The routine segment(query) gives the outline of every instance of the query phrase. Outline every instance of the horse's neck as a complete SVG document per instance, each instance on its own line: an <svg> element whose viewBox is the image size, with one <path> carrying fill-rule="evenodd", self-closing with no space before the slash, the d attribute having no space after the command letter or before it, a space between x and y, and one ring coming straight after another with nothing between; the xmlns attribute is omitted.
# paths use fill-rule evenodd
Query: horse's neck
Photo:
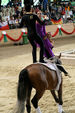
<svg viewBox="0 0 75 113"><path fill-rule="evenodd" d="M57 61L57 60L54 56L53 58L47 59L44 60L48 63L50 62L51 63L56 63Z"/></svg>

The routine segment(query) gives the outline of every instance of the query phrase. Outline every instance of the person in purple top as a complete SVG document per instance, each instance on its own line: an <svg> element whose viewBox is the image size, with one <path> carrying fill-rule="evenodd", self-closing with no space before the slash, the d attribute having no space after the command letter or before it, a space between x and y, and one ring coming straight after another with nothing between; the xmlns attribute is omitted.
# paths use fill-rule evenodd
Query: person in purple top
<svg viewBox="0 0 75 113"><path fill-rule="evenodd" d="M53 52L52 51L53 46L48 38L48 35L50 34L47 34L45 29L45 25L40 25L37 21L36 26L37 33L41 36L39 37L43 38L43 40L45 48L44 56L48 58L50 58L54 56L55 56ZM41 11L40 11L37 13L40 19L41 19Z"/></svg>

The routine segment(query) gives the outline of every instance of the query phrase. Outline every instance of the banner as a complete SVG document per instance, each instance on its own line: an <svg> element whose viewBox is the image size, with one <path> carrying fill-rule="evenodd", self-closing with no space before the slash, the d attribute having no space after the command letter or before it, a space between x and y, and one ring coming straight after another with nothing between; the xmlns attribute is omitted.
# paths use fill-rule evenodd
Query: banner
<svg viewBox="0 0 75 113"><path fill-rule="evenodd" d="M0 23L0 30L9 30L9 27L7 22L4 22Z"/></svg>
<svg viewBox="0 0 75 113"><path fill-rule="evenodd" d="M58 20L51 19L52 24L62 24L62 19L61 18Z"/></svg>

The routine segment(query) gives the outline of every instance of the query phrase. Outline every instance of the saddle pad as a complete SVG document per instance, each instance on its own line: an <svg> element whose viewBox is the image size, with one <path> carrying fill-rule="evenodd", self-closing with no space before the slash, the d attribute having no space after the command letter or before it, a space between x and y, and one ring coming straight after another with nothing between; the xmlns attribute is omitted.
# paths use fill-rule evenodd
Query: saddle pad
<svg viewBox="0 0 75 113"><path fill-rule="evenodd" d="M52 62L47 63L49 62L45 63L38 62L34 64L41 64L47 67L52 70L56 71L57 69L57 67L55 63L50 63Z"/></svg>
<svg viewBox="0 0 75 113"><path fill-rule="evenodd" d="M54 63L49 63L51 62L47 63L41 63L46 66L50 69L56 71L56 64Z"/></svg>

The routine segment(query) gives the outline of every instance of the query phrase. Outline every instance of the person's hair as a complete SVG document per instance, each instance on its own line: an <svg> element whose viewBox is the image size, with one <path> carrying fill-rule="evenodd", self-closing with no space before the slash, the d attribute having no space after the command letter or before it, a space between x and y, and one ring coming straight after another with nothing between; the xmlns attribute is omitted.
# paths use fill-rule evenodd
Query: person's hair
<svg viewBox="0 0 75 113"><path fill-rule="evenodd" d="M30 12L31 8L31 4L25 4L25 8L26 12Z"/></svg>
<svg viewBox="0 0 75 113"><path fill-rule="evenodd" d="M24 5L29 4L30 4L30 0L24 0Z"/></svg>

